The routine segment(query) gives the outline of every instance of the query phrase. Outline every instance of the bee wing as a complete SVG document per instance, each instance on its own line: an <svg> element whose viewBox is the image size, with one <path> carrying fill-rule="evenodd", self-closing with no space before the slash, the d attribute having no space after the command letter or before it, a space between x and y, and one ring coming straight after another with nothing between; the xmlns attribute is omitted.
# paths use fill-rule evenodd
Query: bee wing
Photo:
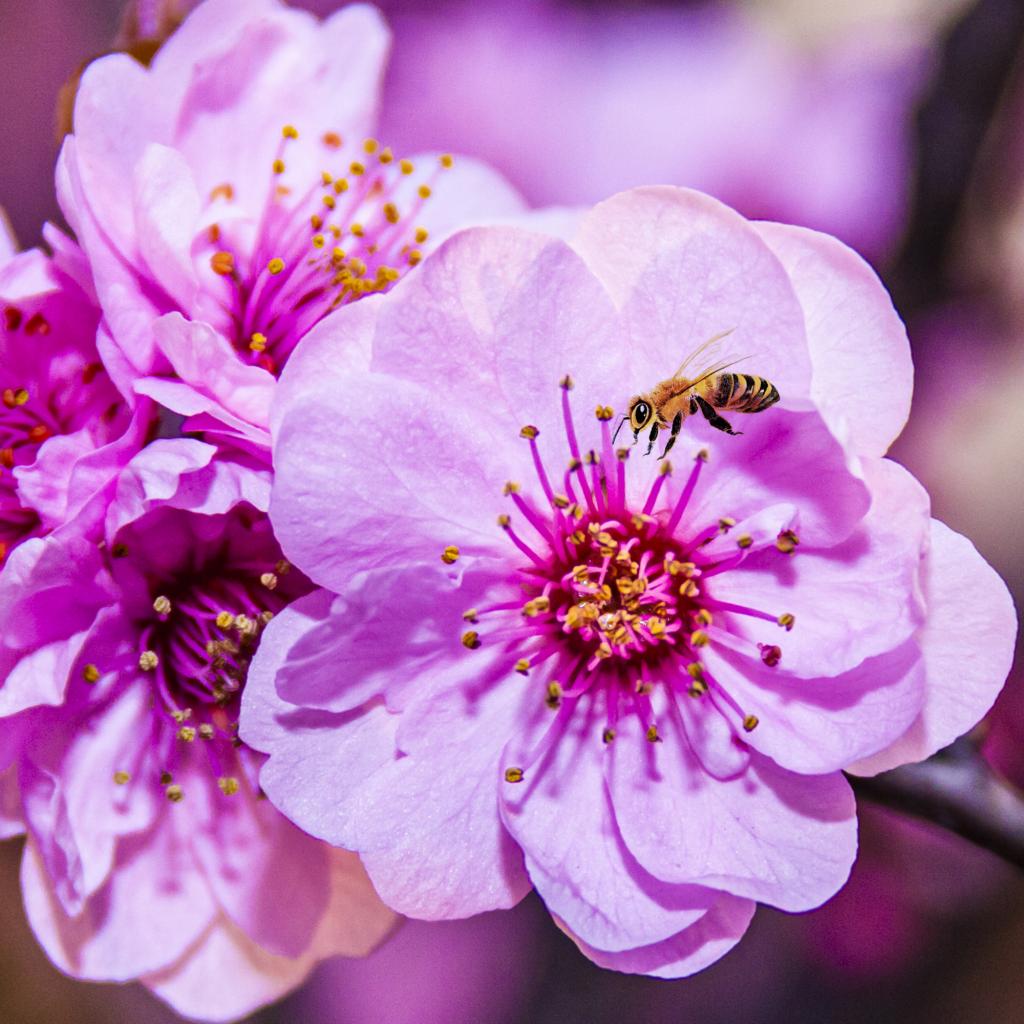
<svg viewBox="0 0 1024 1024"><path fill-rule="evenodd" d="M715 365L702 373L692 381L689 390L691 390L706 379L742 362L752 357L748 355L730 361L726 361Z"/></svg>
<svg viewBox="0 0 1024 1024"><path fill-rule="evenodd" d="M735 331L734 327L713 336L692 351L686 358L673 375L673 378L678 378L682 376L685 369L698 357L704 353L713 346Z"/></svg>

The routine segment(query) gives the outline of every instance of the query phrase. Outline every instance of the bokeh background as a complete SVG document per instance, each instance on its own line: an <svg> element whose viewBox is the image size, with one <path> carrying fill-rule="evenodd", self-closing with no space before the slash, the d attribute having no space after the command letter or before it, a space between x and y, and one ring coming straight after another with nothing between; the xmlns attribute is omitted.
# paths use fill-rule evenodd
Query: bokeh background
<svg viewBox="0 0 1024 1024"><path fill-rule="evenodd" d="M910 330L918 376L912 417L893 453L930 487L936 515L972 538L1024 606L1024 3L1018 0L764 0L708 2L383 0L396 37L379 135L398 151L439 148L478 155L500 168L534 204L593 202L631 184L670 183L701 187L753 217L779 219L830 231L864 253L885 280ZM931 828L864 806L860 857L849 884L827 907L807 915L760 911L747 938L725 960L691 980L663 982L602 972L577 953L532 896L513 912L438 925L409 923L368 960L325 963L299 993L251 1018L259 1024L650 1024L759 1022L1024 1022L1024 879L990 855ZM118 35L124 0L0 0L0 199L23 245L35 244L43 220L58 217L52 185L60 88L87 60L107 50ZM89 986L65 979L35 946L23 919L17 881L18 843L0 845L0 1024L167 1022L178 1019L140 987ZM995 769L1024 789L1024 675L1020 666L978 738ZM332 0L311 0L298 5L328 11Z"/></svg>

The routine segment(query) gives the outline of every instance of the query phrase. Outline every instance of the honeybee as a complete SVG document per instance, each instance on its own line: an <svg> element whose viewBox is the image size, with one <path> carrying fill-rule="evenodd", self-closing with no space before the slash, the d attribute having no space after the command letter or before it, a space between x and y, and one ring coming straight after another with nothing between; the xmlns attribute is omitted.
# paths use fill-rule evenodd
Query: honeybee
<svg viewBox="0 0 1024 1024"><path fill-rule="evenodd" d="M646 394L637 395L630 399L628 413L618 425L612 442L627 421L632 428L636 445L641 430L650 425L649 441L645 455L649 455L661 430L671 428L670 438L658 459L664 459L673 446L686 417L700 412L714 428L736 437L743 432L734 431L729 423L717 410L745 413L761 412L779 401L780 395L775 385L763 377L724 371L742 360L720 363L691 378L682 375L692 361L730 334L731 330L712 337L688 356L672 376L658 384Z"/></svg>

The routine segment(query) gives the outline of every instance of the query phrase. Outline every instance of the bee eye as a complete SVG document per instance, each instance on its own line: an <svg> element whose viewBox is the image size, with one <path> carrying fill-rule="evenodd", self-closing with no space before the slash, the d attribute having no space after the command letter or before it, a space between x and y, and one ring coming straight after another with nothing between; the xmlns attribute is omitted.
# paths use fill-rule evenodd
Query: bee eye
<svg viewBox="0 0 1024 1024"><path fill-rule="evenodd" d="M634 407L633 414L634 426L638 428L643 427L650 416L650 406L645 402L641 401Z"/></svg>

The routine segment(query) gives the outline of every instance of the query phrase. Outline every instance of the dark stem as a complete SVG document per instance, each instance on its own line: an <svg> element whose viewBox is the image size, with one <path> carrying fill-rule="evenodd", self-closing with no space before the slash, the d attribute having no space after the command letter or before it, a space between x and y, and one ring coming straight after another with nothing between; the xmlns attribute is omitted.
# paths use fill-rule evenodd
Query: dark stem
<svg viewBox="0 0 1024 1024"><path fill-rule="evenodd" d="M1017 867L1024 869L1024 796L993 773L970 741L962 740L941 754L925 762L904 766L871 778L849 777L859 797L940 826L997 855Z"/></svg>

